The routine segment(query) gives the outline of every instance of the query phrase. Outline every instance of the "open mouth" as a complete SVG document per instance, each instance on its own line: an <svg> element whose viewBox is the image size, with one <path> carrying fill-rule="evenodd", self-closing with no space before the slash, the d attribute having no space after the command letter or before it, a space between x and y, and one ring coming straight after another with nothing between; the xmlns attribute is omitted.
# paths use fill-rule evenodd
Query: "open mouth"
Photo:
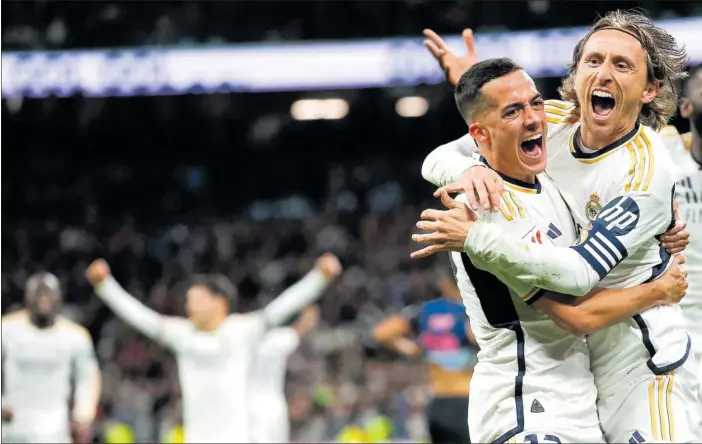
<svg viewBox="0 0 702 444"><path fill-rule="evenodd" d="M608 117L612 112L616 105L616 101L611 93L603 91L594 91L591 98L592 108L595 115L601 117Z"/></svg>
<svg viewBox="0 0 702 444"><path fill-rule="evenodd" d="M526 156L534 158L538 157L542 154L543 146L543 139L542 134L537 134L530 137L523 141L520 145L522 151Z"/></svg>

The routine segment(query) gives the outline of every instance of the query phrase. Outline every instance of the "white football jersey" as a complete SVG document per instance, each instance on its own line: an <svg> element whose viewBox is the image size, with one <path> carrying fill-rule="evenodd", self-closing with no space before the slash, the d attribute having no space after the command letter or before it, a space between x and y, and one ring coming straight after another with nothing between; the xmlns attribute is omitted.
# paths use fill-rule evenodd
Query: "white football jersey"
<svg viewBox="0 0 702 444"><path fill-rule="evenodd" d="M660 245L658 237L674 224L672 204L675 182L675 170L663 141L654 130L638 123L633 130L618 141L600 150L587 152L578 145L580 126L578 113L571 103L547 100L546 111L548 122L548 173L565 199L579 228L579 238L574 248L599 275L601 288L627 288L655 279L667 270L671 257ZM653 308L633 317L630 321L618 324L588 336L593 371L602 397L620 383L623 377L642 362L647 361L649 369L658 375L679 367L689 357L690 345L679 306L661 306Z"/></svg>
<svg viewBox="0 0 702 444"><path fill-rule="evenodd" d="M249 373L252 369L255 347L265 331L265 324L262 316L255 314L243 315L230 315L218 329L210 332L197 330L192 322L186 319L170 318L165 322L159 340L173 351L177 362L182 395L184 433L186 442L216 443L233 442L238 443L249 442Z"/></svg>
<svg viewBox="0 0 702 444"><path fill-rule="evenodd" d="M596 285L607 288L627 288L655 279L666 271L671 262L669 254L661 248L658 239L674 222L672 211L675 175L671 160L659 135L651 129L639 124L620 140L601 150L589 151L578 146L580 126L578 113L572 103L550 100L546 102L548 164L546 172L563 196L579 229L579 239L572 248L557 255L552 249L523 244L519 246L496 239L479 239L489 228L475 230L474 240L493 250L494 260L510 264L523 281L540 287L571 294L585 294ZM650 309L623 322L588 336L592 368L600 396L606 396L634 369L645 363L652 372L660 374L673 370L683 364L689 356L691 342L686 332L680 306L663 306ZM428 156L422 168L422 174L428 181L441 186L456 180L468 168L477 163L469 156L478 150L470 135L438 148Z"/></svg>
<svg viewBox="0 0 702 444"><path fill-rule="evenodd" d="M595 406L596 392L585 339L565 332L544 314L530 306L544 292L519 282L507 267L492 274L485 271L487 264L470 260L465 253L451 252L457 281L480 351L471 384L471 398L479 399L469 408L469 425L473 442L505 442L523 431L541 428L557 432L557 427L573 425L598 428L599 423ZM574 225L568 209L555 188L544 175L535 185L506 178L499 213L480 211L479 218L505 227L514 238L563 246L570 246L575 239Z"/></svg>
<svg viewBox="0 0 702 444"><path fill-rule="evenodd" d="M295 329L288 327L280 327L267 332L257 347L254 366L251 376L250 385L251 398L250 408L252 429L251 436L253 442L263 443L272 442L289 442L289 421L286 396L284 391L287 365L287 360L298 347L300 343L300 337Z"/></svg>
<svg viewBox="0 0 702 444"><path fill-rule="evenodd" d="M14 415L11 422L2 424L3 442L71 442L69 424L71 418L92 422L100 393L100 381L99 370L91 338L85 328L60 316L52 327L41 329L30 322L28 312L24 310L2 317L2 406L11 409ZM74 411L69 415L69 403L73 393Z"/></svg>
<svg viewBox="0 0 702 444"><path fill-rule="evenodd" d="M688 331L692 339L693 348L702 360L702 192L702 170L689 153L691 138L683 138L674 126L666 126L660 132L661 138L665 143L672 158L677 171L676 199L678 200L681 217L687 222L687 229L690 233L690 244L684 251L687 261L684 267L689 273L687 279L689 285L686 297L680 303Z"/></svg>

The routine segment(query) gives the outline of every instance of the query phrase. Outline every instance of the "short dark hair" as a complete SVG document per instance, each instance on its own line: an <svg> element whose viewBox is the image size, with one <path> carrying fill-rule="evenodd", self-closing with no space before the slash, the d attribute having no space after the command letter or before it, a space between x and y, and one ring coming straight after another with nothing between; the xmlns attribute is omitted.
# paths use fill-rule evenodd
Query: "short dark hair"
<svg viewBox="0 0 702 444"><path fill-rule="evenodd" d="M189 278L187 282L187 288L189 289L195 286L201 286L206 288L214 295L225 299L229 305L230 309L234 308L238 298L238 292L235 285L225 276L220 274L198 274Z"/></svg>
<svg viewBox="0 0 702 444"><path fill-rule="evenodd" d="M688 75L683 81L682 93L683 97L689 98L692 93L690 90L691 84L694 80L694 79L698 77L702 80L702 63L701 63L694 66L689 69Z"/></svg>
<svg viewBox="0 0 702 444"><path fill-rule="evenodd" d="M481 89L486 83L516 71L524 69L509 58L494 58L478 62L462 75L457 84L455 89L454 96L456 104L464 120L469 123L472 121L472 116L481 98Z"/></svg>

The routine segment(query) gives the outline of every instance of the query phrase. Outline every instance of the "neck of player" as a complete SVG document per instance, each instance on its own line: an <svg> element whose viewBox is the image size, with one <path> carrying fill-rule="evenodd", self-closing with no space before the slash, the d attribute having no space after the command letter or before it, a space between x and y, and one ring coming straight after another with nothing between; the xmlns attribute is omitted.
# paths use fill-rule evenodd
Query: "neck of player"
<svg viewBox="0 0 702 444"><path fill-rule="evenodd" d="M580 130L580 137L583 147L593 150L599 150L611 145L621 139L633 130L636 125L636 119L629 124L612 130L601 128L591 128L585 125L581 125Z"/></svg>
<svg viewBox="0 0 702 444"><path fill-rule="evenodd" d="M51 315L47 315L35 313L30 313L30 317L31 321L37 328L44 329L49 328L53 326L55 322L55 317Z"/></svg>
<svg viewBox="0 0 702 444"><path fill-rule="evenodd" d="M213 331L217 330L226 319L227 314L223 314L221 315L219 314L195 324L197 329L203 331Z"/></svg>
<svg viewBox="0 0 702 444"><path fill-rule="evenodd" d="M501 159L499 156L484 156L492 169L493 169L502 175L514 180L530 184L536 184L536 176L533 172L525 171L523 167L516 162L509 161Z"/></svg>

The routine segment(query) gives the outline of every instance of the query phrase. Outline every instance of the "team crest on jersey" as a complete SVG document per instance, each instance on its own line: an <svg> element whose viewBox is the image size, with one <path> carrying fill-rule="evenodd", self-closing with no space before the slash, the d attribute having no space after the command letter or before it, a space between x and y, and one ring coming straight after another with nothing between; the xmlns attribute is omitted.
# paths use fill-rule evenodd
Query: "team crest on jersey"
<svg viewBox="0 0 702 444"><path fill-rule="evenodd" d="M597 215L602 208L602 206L600 203L600 197L598 193L591 193L590 200L586 203L585 208L586 215L590 221L594 221Z"/></svg>
<svg viewBox="0 0 702 444"><path fill-rule="evenodd" d="M576 239L575 245L577 246L581 245L588 239L590 230L592 229L592 224L587 225L589 226L583 228L580 233L577 240Z"/></svg>

